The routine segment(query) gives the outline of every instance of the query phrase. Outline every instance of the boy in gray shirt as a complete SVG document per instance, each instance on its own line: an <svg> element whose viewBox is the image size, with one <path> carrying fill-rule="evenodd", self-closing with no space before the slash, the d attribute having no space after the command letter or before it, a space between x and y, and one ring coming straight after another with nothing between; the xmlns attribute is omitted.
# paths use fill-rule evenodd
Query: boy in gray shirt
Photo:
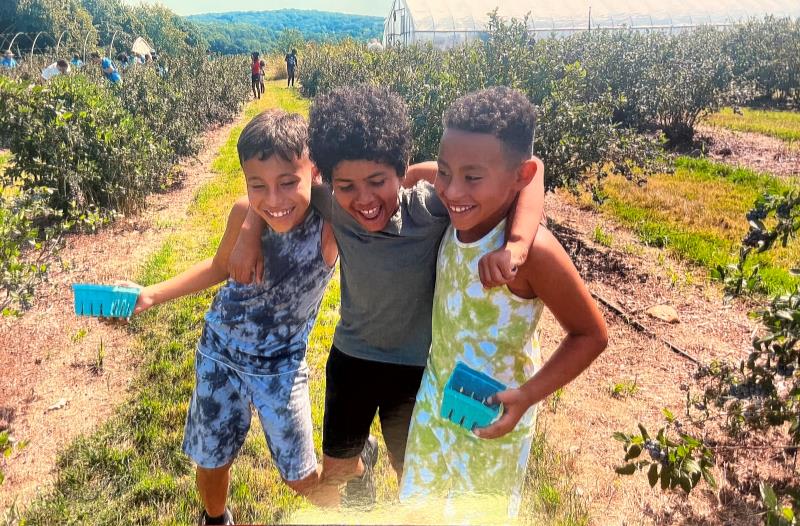
<svg viewBox="0 0 800 526"><path fill-rule="evenodd" d="M309 145L311 158L334 193L315 192L311 201L331 223L341 256L341 316L326 367L326 395L323 428L323 478L319 501L331 505L339 504L339 485L347 483L344 496L347 504L367 505L374 501L375 493L370 470L376 459L375 443L369 439L369 428L377 412L392 466L401 477L409 423L431 341L431 314L438 246L449 223L448 211L435 194L430 183L436 175L435 162L407 167L411 149L410 123L405 103L395 94L384 88L362 86L338 89L313 101L309 121ZM486 255L480 266L483 285L496 286L512 280L516 272L516 266L525 261L541 217L543 202L543 183L541 178L522 191L505 247ZM249 280L257 255L258 220L250 214L242 229L239 243L231 258L233 278ZM468 206L456 213L470 213Z"/></svg>

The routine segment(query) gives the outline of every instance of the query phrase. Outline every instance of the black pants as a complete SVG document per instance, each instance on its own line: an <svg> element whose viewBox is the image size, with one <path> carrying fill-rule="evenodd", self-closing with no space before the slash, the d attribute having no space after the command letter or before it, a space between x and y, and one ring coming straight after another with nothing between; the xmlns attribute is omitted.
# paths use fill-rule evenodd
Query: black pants
<svg viewBox="0 0 800 526"><path fill-rule="evenodd" d="M287 87L291 85L292 86L294 86L295 74L295 68L287 68L287 72L288 76L287 81Z"/></svg>
<svg viewBox="0 0 800 526"><path fill-rule="evenodd" d="M326 391L322 449L324 454L332 458L349 459L359 455L369 434L370 427L377 411L387 448L394 461L402 464L413 409L424 367L391 364L350 357L333 346L326 365Z"/></svg>

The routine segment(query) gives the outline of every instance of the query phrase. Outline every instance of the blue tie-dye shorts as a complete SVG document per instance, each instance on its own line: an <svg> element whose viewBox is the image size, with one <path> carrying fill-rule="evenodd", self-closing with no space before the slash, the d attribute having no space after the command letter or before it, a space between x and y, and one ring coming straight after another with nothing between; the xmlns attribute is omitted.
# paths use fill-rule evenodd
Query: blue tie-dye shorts
<svg viewBox="0 0 800 526"><path fill-rule="evenodd" d="M308 382L308 368L304 361L300 370L274 375L256 375L243 373L198 352L196 356L196 385L191 399L184 433L183 450L198 466L209 469L220 467L232 461L244 443L251 421L251 403L257 410L273 461L285 481L296 481L309 476L316 470L317 461L314 449Z"/></svg>

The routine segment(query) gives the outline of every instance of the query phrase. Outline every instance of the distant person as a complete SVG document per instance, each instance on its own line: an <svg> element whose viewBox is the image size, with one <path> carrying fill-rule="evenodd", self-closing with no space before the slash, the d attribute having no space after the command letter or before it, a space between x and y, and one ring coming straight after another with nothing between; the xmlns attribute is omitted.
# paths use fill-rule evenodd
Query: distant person
<svg viewBox="0 0 800 526"><path fill-rule="evenodd" d="M66 75L70 73L70 65L67 61L63 59L59 59L42 70L42 76L45 80L49 80L57 76L62 75Z"/></svg>
<svg viewBox="0 0 800 526"><path fill-rule="evenodd" d="M123 71L127 70L131 63L129 56L125 53L121 52L116 57L120 64L121 68Z"/></svg>
<svg viewBox="0 0 800 526"><path fill-rule="evenodd" d="M297 51L296 49L292 49L290 53L286 55L285 59L287 67L287 87L294 86L295 75L295 71L298 64Z"/></svg>
<svg viewBox="0 0 800 526"><path fill-rule="evenodd" d="M367 50L376 52L383 51L384 49L383 45L379 42L377 38L373 38L368 42L367 46Z"/></svg>
<svg viewBox="0 0 800 526"><path fill-rule="evenodd" d="M251 56L252 57L251 70L251 86L254 98L259 99L261 98L261 65L258 52L253 52Z"/></svg>
<svg viewBox="0 0 800 526"><path fill-rule="evenodd" d="M80 58L78 54L76 53L75 55L74 53L70 63L75 69L78 69L82 67L84 63L83 62Z"/></svg>
<svg viewBox="0 0 800 526"><path fill-rule="evenodd" d="M14 53L10 50L6 50L3 57L0 61L0 67L8 69L15 69L18 65L17 61L14 58Z"/></svg>
<svg viewBox="0 0 800 526"><path fill-rule="evenodd" d="M260 61L260 90L262 94L265 92L265 75L266 63L263 59L261 60Z"/></svg>
<svg viewBox="0 0 800 526"><path fill-rule="evenodd" d="M119 83L122 79L119 73L110 58L106 57L101 58L99 53L95 51L91 55L91 61L95 64L99 64L102 72L106 79L115 84Z"/></svg>

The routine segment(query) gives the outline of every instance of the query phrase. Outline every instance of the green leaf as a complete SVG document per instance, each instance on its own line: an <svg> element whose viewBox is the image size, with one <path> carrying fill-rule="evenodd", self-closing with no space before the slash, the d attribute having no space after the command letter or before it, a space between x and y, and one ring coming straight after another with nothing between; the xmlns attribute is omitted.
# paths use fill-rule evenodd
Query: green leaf
<svg viewBox="0 0 800 526"><path fill-rule="evenodd" d="M682 466L685 471L691 474L698 473L702 470L699 465L694 459L689 458L684 461Z"/></svg>
<svg viewBox="0 0 800 526"><path fill-rule="evenodd" d="M667 421L671 423L674 422L675 418L674 414L667 408L666 407L661 409L661 411Z"/></svg>
<svg viewBox="0 0 800 526"><path fill-rule="evenodd" d="M641 454L642 448L640 445L634 444L629 447L625 456L624 460L627 461L636 458Z"/></svg>
<svg viewBox="0 0 800 526"><path fill-rule="evenodd" d="M621 442L627 442L629 441L628 436L623 433L619 432L615 432L612 436L615 440L617 440Z"/></svg>
<svg viewBox="0 0 800 526"><path fill-rule="evenodd" d="M615 468L615 472L621 475L631 475L636 472L636 467L634 463L629 463Z"/></svg>
<svg viewBox="0 0 800 526"><path fill-rule="evenodd" d="M671 469L667 466L662 467L660 475L661 489L665 490L669 487L671 479Z"/></svg>
<svg viewBox="0 0 800 526"><path fill-rule="evenodd" d="M682 474L682 475L678 477L678 483L683 490L687 493L691 492L692 487L691 482L691 481L688 476Z"/></svg>
<svg viewBox="0 0 800 526"><path fill-rule="evenodd" d="M763 481L760 485L760 491L764 505L768 510L772 510L776 508L777 504L777 498L772 487L768 484Z"/></svg>
<svg viewBox="0 0 800 526"><path fill-rule="evenodd" d="M641 434L645 441L650 439L650 437L645 427L640 423L637 423L638 427L641 433Z"/></svg>
<svg viewBox="0 0 800 526"><path fill-rule="evenodd" d="M658 470L658 464L653 463L648 471L648 480L651 487L654 487L658 481L659 477Z"/></svg>

